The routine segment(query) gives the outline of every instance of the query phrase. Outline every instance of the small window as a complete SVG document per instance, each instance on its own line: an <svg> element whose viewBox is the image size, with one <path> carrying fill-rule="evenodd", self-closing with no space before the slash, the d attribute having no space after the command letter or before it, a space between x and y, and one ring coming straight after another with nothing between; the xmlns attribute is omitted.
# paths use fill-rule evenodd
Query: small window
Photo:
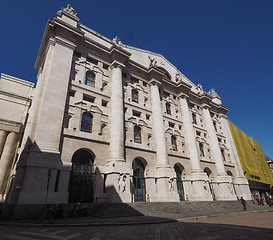
<svg viewBox="0 0 273 240"><path fill-rule="evenodd" d="M200 156L203 157L205 156L204 151L203 143L199 143Z"/></svg>
<svg viewBox="0 0 273 240"><path fill-rule="evenodd" d="M147 83L145 82L143 82L143 86L146 87L147 85Z"/></svg>
<svg viewBox="0 0 273 240"><path fill-rule="evenodd" d="M86 60L91 63L95 65L99 64L98 63L98 61L90 57L87 57Z"/></svg>
<svg viewBox="0 0 273 240"><path fill-rule="evenodd" d="M131 75L131 80L130 78L131 83L138 83L140 81L138 79L132 76Z"/></svg>
<svg viewBox="0 0 273 240"><path fill-rule="evenodd" d="M93 116L91 114L87 113L83 113L82 116L81 127L81 131L87 132L91 133L92 131L92 124Z"/></svg>
<svg viewBox="0 0 273 240"><path fill-rule="evenodd" d="M177 147L176 138L175 136L171 136L171 140L172 148L173 151L177 151Z"/></svg>
<svg viewBox="0 0 273 240"><path fill-rule="evenodd" d="M179 130L183 129L182 128L181 124L180 126L179 124Z"/></svg>
<svg viewBox="0 0 273 240"><path fill-rule="evenodd" d="M169 127L174 128L175 126L175 124L170 122L169 123Z"/></svg>
<svg viewBox="0 0 273 240"><path fill-rule="evenodd" d="M75 95L75 91L69 91L69 95L70 97L74 97Z"/></svg>
<svg viewBox="0 0 273 240"><path fill-rule="evenodd" d="M226 161L224 149L221 149L221 153L222 155L223 161Z"/></svg>
<svg viewBox="0 0 273 240"><path fill-rule="evenodd" d="M134 142L139 143L141 143L141 128L139 126L135 126L134 129Z"/></svg>
<svg viewBox="0 0 273 240"><path fill-rule="evenodd" d="M134 111L133 109L133 116L140 117L141 115L141 113L137 111Z"/></svg>
<svg viewBox="0 0 273 240"><path fill-rule="evenodd" d="M216 133L217 131L217 125L215 121L213 121L213 123Z"/></svg>
<svg viewBox="0 0 273 240"><path fill-rule="evenodd" d="M103 64L103 69L104 69L108 70L109 66L107 64Z"/></svg>
<svg viewBox="0 0 273 240"><path fill-rule="evenodd" d="M194 124L197 124L196 114L194 113L192 113L192 119Z"/></svg>
<svg viewBox="0 0 273 240"><path fill-rule="evenodd" d="M196 132L197 136L201 136L201 132L197 131Z"/></svg>
<svg viewBox="0 0 273 240"><path fill-rule="evenodd" d="M81 58L81 53L77 52L74 52L74 57L79 58Z"/></svg>
<svg viewBox="0 0 273 240"><path fill-rule="evenodd" d="M123 78L127 78L127 74L123 72L122 71L122 76Z"/></svg>
<svg viewBox="0 0 273 240"><path fill-rule="evenodd" d="M138 91L134 89L132 91L132 101L136 103L138 103Z"/></svg>
<svg viewBox="0 0 273 240"><path fill-rule="evenodd" d="M169 103L166 103L166 113L169 115L171 115L171 107Z"/></svg>
<svg viewBox="0 0 273 240"><path fill-rule="evenodd" d="M86 74L85 80L85 84L92 87L95 87L95 74L93 72L89 71L87 71Z"/></svg>
<svg viewBox="0 0 273 240"><path fill-rule="evenodd" d="M102 100L102 105L103 107L107 107L108 102L104 100Z"/></svg>
<svg viewBox="0 0 273 240"><path fill-rule="evenodd" d="M149 120L150 120L150 115L146 114L146 119Z"/></svg>
<svg viewBox="0 0 273 240"><path fill-rule="evenodd" d="M83 100L93 103L94 103L95 97L87 96L88 95L83 95Z"/></svg>

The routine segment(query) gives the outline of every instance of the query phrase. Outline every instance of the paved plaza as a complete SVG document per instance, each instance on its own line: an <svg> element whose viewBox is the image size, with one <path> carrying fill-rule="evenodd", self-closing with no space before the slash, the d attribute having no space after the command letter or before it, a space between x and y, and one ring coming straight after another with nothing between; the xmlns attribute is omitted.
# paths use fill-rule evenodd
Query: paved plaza
<svg viewBox="0 0 273 240"><path fill-rule="evenodd" d="M0 240L48 240L52 239L63 240L112 240L119 239L162 240L169 239L173 240L180 239L200 240L215 239L238 239L242 240L247 239L272 239L273 233L273 212L263 211L259 212L244 212L219 215L218 216L187 218L172 222L153 223L152 219L148 217L148 221L145 225L144 218L137 223L137 217L128 219L128 223L136 223L131 225L127 225L125 220L119 225L113 225L109 224L102 227L102 221L100 226L82 226L80 217L77 224L72 227L66 224L53 226L48 224L42 227L38 225L20 226L16 225L0 226ZM122 219L112 219L112 224L118 224Z"/></svg>

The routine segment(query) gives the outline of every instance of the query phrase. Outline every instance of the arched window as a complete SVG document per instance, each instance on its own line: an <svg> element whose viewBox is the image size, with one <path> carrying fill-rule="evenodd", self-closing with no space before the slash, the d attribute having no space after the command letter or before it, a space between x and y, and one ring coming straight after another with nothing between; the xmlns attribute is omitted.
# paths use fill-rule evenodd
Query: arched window
<svg viewBox="0 0 273 240"><path fill-rule="evenodd" d="M89 71L86 72L85 80L85 84L92 87L95 87L95 74L93 72Z"/></svg>
<svg viewBox="0 0 273 240"><path fill-rule="evenodd" d="M87 113L83 113L82 115L81 126L81 131L87 132L91 133L92 131L92 124L93 116L91 114Z"/></svg>
<svg viewBox="0 0 273 240"><path fill-rule="evenodd" d="M138 91L134 89L132 91L132 101L138 103Z"/></svg>
<svg viewBox="0 0 273 240"><path fill-rule="evenodd" d="M141 128L139 126L135 126L134 129L134 142L139 143L141 143Z"/></svg>
<svg viewBox="0 0 273 240"><path fill-rule="evenodd" d="M171 115L171 107L169 103L166 103L166 113L170 115Z"/></svg>
<svg viewBox="0 0 273 240"><path fill-rule="evenodd" d="M192 113L192 117L194 125L195 124L197 124L196 115L195 113Z"/></svg>
<svg viewBox="0 0 273 240"><path fill-rule="evenodd" d="M199 143L200 156L203 157L205 156L204 151L203 143Z"/></svg>
<svg viewBox="0 0 273 240"><path fill-rule="evenodd" d="M172 148L173 151L177 151L177 147L176 138L175 136L171 136L171 140Z"/></svg>

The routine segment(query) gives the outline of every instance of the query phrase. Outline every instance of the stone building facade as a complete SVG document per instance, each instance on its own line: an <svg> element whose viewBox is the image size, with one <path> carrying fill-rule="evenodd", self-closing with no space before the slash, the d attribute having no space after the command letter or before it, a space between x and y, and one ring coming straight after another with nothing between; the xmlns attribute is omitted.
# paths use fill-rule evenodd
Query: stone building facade
<svg viewBox="0 0 273 240"><path fill-rule="evenodd" d="M99 34L80 23L75 10L70 5L59 11L54 19L48 21L35 65L38 74L35 92L27 121L16 167L16 176L11 185L7 199L7 204L27 204L85 202L107 202L166 201L170 202L183 201L237 200L240 196L251 200L247 179L245 179L227 121L226 113L229 109L221 104L221 99L213 89L206 93L200 84L196 86L174 66L161 55L148 51L125 45L117 37L111 40Z"/></svg>
<svg viewBox="0 0 273 240"><path fill-rule="evenodd" d="M10 179L14 177L14 173L12 170L14 168L16 156L24 131L25 123L28 113L34 88L34 84L24 80L4 74L1 74L0 85L0 202L4 201L7 189L9 187Z"/></svg>

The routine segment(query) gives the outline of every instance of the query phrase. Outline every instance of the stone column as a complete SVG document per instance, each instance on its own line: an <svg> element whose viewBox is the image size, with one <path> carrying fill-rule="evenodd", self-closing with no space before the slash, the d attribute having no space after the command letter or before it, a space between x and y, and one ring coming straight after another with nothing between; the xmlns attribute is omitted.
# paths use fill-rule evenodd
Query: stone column
<svg viewBox="0 0 273 240"><path fill-rule="evenodd" d="M122 72L122 68L125 67L120 64L115 63L111 65L112 83L111 107L111 111L110 115L111 117L110 136L110 161L125 161L124 156L124 112L123 95Z"/></svg>
<svg viewBox="0 0 273 240"><path fill-rule="evenodd" d="M208 176L201 170L199 156L196 142L195 137L191 114L189 110L187 99L188 96L184 94L180 94L179 99L182 118L184 131L185 135L185 141L188 151L191 163L191 175L183 177L185 188L185 193L187 196L188 200L197 201L212 201L212 195L204 187L208 181Z"/></svg>
<svg viewBox="0 0 273 240"><path fill-rule="evenodd" d="M188 146L189 153L190 157L192 172L199 172L201 171L200 164L199 156L196 142L195 137L194 130L192 122L192 118L190 114L189 107L188 109L187 96L185 95L180 95L179 99L182 117L186 142Z"/></svg>
<svg viewBox="0 0 273 240"><path fill-rule="evenodd" d="M164 167L171 167L169 166L168 155L166 145L165 131L163 119L162 108L160 98L158 84L160 84L156 82L152 82L150 86L151 90L152 111L153 125L154 138L157 157L157 168Z"/></svg>
<svg viewBox="0 0 273 240"><path fill-rule="evenodd" d="M153 130L156 155L157 160L156 169L154 175L156 184L155 188L156 192L150 194L150 201L175 202L179 201L179 196L177 192L172 190L170 180L175 178L175 174L174 170L170 167L168 158L168 154L166 142L165 129L163 118L162 107L160 98L159 89L158 85L162 83L155 80L150 81L150 87L152 108Z"/></svg>
<svg viewBox="0 0 273 240"><path fill-rule="evenodd" d="M229 126L227 116L221 113L220 118L222 127L224 134L226 137L227 145L229 149L230 153L232 159L235 164L235 167L236 175L233 181L237 197L240 198L242 195L245 200L251 200L251 195L248 182L244 175L241 165L233 139Z"/></svg>
<svg viewBox="0 0 273 240"><path fill-rule="evenodd" d="M6 139L8 132L4 130L0 130L0 156L1 158L2 151L4 147Z"/></svg>
<svg viewBox="0 0 273 240"><path fill-rule="evenodd" d="M216 168L217 172L217 176L214 177L213 180L212 184L215 191L215 196L216 200L236 200L237 198L231 186L232 182L232 178L226 174L221 152L218 140L209 111L209 106L205 104L202 105L202 110L204 119L204 123L207 130L208 138L210 146L212 159L215 161Z"/></svg>
<svg viewBox="0 0 273 240"><path fill-rule="evenodd" d="M129 181L130 177L130 168L129 164L125 160L125 153L124 130L125 127L124 122L124 106L122 76L122 69L125 67L122 63L114 61L111 66L111 75L112 85L110 118L110 154L108 164L107 176L105 185L107 189L107 201L112 202L131 202L130 183ZM122 178L125 176L124 186L121 189L121 176Z"/></svg>
<svg viewBox="0 0 273 240"><path fill-rule="evenodd" d="M205 123L205 127L206 127L212 155L212 157L215 162L217 171L217 175L223 176L227 175L226 174L222 157L222 154L219 145L218 139L216 135L215 129L211 118L208 105L203 105L202 107L203 115Z"/></svg>
<svg viewBox="0 0 273 240"><path fill-rule="evenodd" d="M7 136L0 161L0 193L2 196L2 198L4 193L5 195L6 184L7 186L9 174L11 169L16 148L17 134L14 132L10 132Z"/></svg>

